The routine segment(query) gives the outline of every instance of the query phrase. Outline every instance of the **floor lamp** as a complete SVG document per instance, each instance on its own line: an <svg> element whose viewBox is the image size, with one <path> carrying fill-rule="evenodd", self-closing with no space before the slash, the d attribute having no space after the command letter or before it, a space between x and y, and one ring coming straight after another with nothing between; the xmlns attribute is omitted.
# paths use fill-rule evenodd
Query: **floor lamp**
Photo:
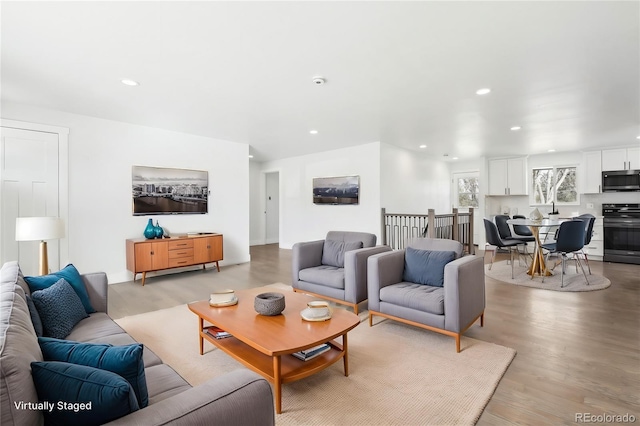
<svg viewBox="0 0 640 426"><path fill-rule="evenodd" d="M56 217L20 217L16 219L16 233L15 237L16 241L33 241L40 240L40 251L39 274L44 275L48 274L48 263L47 242L44 240L58 239L64 237L64 228L62 220Z"/></svg>

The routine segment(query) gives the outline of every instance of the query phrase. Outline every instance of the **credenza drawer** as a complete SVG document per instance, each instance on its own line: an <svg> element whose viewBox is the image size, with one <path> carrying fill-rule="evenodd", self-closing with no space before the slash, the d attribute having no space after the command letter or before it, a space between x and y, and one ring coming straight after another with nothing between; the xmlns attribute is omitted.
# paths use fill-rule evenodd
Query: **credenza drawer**
<svg viewBox="0 0 640 426"><path fill-rule="evenodd" d="M184 249L169 250L168 255L169 259L175 259L189 257L193 257L194 253L194 249L192 248L182 248Z"/></svg>
<svg viewBox="0 0 640 426"><path fill-rule="evenodd" d="M194 261L193 257L185 257L181 258L169 259L169 268L192 265Z"/></svg>
<svg viewBox="0 0 640 426"><path fill-rule="evenodd" d="M193 248L193 240L191 239L179 239L177 240L168 242L168 248L170 251L173 250L189 248Z"/></svg>

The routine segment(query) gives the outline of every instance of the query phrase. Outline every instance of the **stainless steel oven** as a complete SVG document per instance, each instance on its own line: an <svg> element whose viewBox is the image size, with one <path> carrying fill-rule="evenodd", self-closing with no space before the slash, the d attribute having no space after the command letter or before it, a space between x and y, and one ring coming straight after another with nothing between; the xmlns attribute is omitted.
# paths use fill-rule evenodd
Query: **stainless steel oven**
<svg viewBox="0 0 640 426"><path fill-rule="evenodd" d="M624 263L640 264L640 204L603 204L604 244L604 261Z"/></svg>

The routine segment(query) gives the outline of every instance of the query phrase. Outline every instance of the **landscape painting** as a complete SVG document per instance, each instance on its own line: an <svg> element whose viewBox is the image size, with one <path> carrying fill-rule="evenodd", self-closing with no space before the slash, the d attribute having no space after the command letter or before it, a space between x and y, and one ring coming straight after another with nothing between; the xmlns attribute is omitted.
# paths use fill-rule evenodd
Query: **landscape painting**
<svg viewBox="0 0 640 426"><path fill-rule="evenodd" d="M206 214L208 210L208 171L168 168L140 166L132 166L133 215L162 215L185 214Z"/></svg>
<svg viewBox="0 0 640 426"><path fill-rule="evenodd" d="M313 202L316 204L347 205L354 205L359 203L359 176L345 176L343 177L326 177L313 179Z"/></svg>

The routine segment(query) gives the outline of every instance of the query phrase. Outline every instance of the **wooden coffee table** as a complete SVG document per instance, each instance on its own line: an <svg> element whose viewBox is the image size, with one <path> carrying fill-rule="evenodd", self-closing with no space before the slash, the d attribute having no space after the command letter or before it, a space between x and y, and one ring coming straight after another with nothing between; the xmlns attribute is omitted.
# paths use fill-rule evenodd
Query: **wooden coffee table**
<svg viewBox="0 0 640 426"><path fill-rule="evenodd" d="M344 374L348 377L348 358L347 333L360 323L358 316L341 308L334 309L332 319L321 322L309 322L302 319L299 312L307 307L307 302L318 299L299 293L284 291L286 307L282 314L275 316L263 316L254 311L254 297L261 293L279 291L270 286L236 291L239 301L237 305L224 307L211 307L207 301L200 301L188 304L189 309L198 316L199 340L200 355L203 355L203 339L207 340L246 366L264 377L273 384L276 411L279 415L282 411L281 398L281 384L299 380L319 372L342 359L344 366ZM308 361L299 360L290 354L310 348L325 342L331 345L330 350ZM230 333L234 337L215 339L206 333L204 320ZM341 336L342 343L333 340Z"/></svg>

